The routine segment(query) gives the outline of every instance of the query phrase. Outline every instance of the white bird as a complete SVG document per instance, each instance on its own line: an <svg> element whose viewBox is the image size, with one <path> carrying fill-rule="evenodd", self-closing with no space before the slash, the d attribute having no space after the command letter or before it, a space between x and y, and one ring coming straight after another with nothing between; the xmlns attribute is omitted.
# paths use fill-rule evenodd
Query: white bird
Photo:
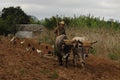
<svg viewBox="0 0 120 80"><path fill-rule="evenodd" d="M31 49L28 47L26 47L26 51L29 51Z"/></svg>
<svg viewBox="0 0 120 80"><path fill-rule="evenodd" d="M37 49L36 48L37 53L41 54L43 52L41 50Z"/></svg>
<svg viewBox="0 0 120 80"><path fill-rule="evenodd" d="M16 37L15 36L9 41L13 42L14 41Z"/></svg>
<svg viewBox="0 0 120 80"><path fill-rule="evenodd" d="M25 40L24 40L20 42L20 44L24 44L25 42Z"/></svg>

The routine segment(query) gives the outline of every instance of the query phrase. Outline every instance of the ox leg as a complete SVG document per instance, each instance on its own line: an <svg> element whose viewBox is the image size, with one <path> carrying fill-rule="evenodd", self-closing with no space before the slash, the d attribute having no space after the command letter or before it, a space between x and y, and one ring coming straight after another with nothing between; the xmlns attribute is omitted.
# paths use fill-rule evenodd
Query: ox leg
<svg viewBox="0 0 120 80"><path fill-rule="evenodd" d="M61 54L57 52L58 61L59 65L62 65L62 55Z"/></svg>
<svg viewBox="0 0 120 80"><path fill-rule="evenodd" d="M74 55L73 60L74 67L75 66L77 66L77 55Z"/></svg>
<svg viewBox="0 0 120 80"><path fill-rule="evenodd" d="M68 56L64 59L66 59L65 67L68 67L68 61L69 53Z"/></svg>
<svg viewBox="0 0 120 80"><path fill-rule="evenodd" d="M62 62L62 57L58 57L59 65L63 65Z"/></svg>
<svg viewBox="0 0 120 80"><path fill-rule="evenodd" d="M73 65L75 63L74 58L75 60L75 54L73 52Z"/></svg>
<svg viewBox="0 0 120 80"><path fill-rule="evenodd" d="M81 64L84 69L85 67L85 62L82 62Z"/></svg>
<svg viewBox="0 0 120 80"><path fill-rule="evenodd" d="M75 49L72 49L73 57L73 63L75 67L77 63L76 62L76 54Z"/></svg>
<svg viewBox="0 0 120 80"><path fill-rule="evenodd" d="M80 57L81 65L84 69L85 66L84 55L81 55Z"/></svg>

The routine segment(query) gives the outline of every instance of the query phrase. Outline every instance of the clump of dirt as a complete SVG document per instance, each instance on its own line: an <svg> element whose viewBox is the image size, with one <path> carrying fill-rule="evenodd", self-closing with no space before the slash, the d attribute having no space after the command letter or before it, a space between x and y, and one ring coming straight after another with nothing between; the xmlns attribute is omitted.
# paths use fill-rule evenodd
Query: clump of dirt
<svg viewBox="0 0 120 80"><path fill-rule="evenodd" d="M53 52L53 49L50 44L44 43L39 44L33 39L25 39L25 43L22 45L19 43L24 39L19 39L17 43L17 44L14 45L14 44L10 42L10 38L4 36L0 42L0 80L38 80L119 80L120 78L120 62L116 61L111 61L111 60L100 57L94 56L95 55L90 55L86 61L86 67L87 68L83 69L80 64L76 67L74 67L71 58L69 61L68 68L65 68L65 66L60 66L58 65L58 61L51 56L51 58L49 58L42 56L35 51L30 51L32 52L26 51L26 47L29 42L31 45L31 47L34 47L43 51L42 55L43 54L47 54L50 53L49 51Z"/></svg>

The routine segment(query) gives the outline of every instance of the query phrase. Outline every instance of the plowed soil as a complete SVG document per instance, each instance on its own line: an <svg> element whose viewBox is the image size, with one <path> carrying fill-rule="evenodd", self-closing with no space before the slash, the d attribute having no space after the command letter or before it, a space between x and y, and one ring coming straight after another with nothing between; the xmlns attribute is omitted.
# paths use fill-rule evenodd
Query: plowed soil
<svg viewBox="0 0 120 80"><path fill-rule="evenodd" d="M84 70L79 63L79 65L78 66L74 67L74 66L71 59L69 61L68 68L65 68L65 66L60 66L59 67L58 62L50 53L52 53L53 50L50 44L44 43L38 44L35 40L25 39L25 43L22 45L20 45L20 41L22 41L22 39L19 39L16 44L14 44L10 42L10 38L4 36L0 42L0 80L120 80L120 62L118 61L114 61L100 57L94 56L95 55L90 55L86 61L86 65ZM32 48L33 47L37 48L41 50L42 50L42 54L39 54L35 51L26 51L26 47L28 43L30 43ZM49 53L50 58L44 57L44 55L48 55Z"/></svg>

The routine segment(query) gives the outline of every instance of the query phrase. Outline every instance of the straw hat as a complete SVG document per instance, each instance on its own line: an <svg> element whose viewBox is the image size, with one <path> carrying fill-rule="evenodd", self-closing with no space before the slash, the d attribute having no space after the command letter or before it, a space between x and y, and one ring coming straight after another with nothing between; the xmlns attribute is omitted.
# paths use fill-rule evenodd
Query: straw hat
<svg viewBox="0 0 120 80"><path fill-rule="evenodd" d="M64 23L66 22L63 21L59 22L59 24L66 24Z"/></svg>

